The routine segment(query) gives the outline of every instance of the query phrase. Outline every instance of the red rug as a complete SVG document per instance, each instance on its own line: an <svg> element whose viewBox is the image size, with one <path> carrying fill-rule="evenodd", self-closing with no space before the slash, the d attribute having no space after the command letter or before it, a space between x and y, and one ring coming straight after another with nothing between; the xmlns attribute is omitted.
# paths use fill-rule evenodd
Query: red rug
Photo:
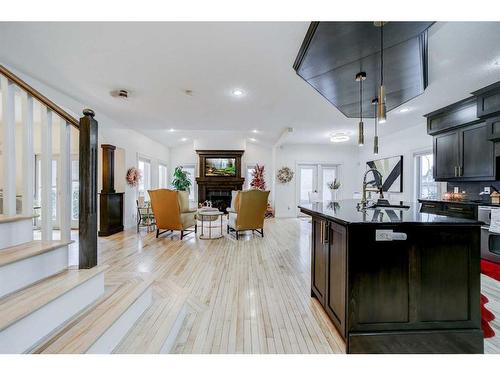
<svg viewBox="0 0 500 375"><path fill-rule="evenodd" d="M484 306L488 301L487 297L482 294L480 299L481 305L481 323L483 332L485 338L489 338L495 336L495 333L489 324L489 322L495 319L495 315L491 312ZM500 265L495 263L489 262L481 259L481 273L482 273L500 282Z"/></svg>

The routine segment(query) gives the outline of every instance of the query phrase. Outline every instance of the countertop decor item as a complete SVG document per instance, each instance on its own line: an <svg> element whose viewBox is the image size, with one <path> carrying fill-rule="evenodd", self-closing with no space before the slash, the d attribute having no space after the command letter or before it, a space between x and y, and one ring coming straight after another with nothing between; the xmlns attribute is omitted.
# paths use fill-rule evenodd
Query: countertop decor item
<svg viewBox="0 0 500 375"><path fill-rule="evenodd" d="M331 201L333 202L337 201L337 191L340 187L341 185L340 181L336 180L338 179L336 177L334 180L327 183L327 186L330 191L331 195Z"/></svg>
<svg viewBox="0 0 500 375"><path fill-rule="evenodd" d="M137 186L141 179L142 178L141 173L136 167L132 167L127 170L126 179L126 181L128 185L133 187Z"/></svg>
<svg viewBox="0 0 500 375"><path fill-rule="evenodd" d="M290 169L291 168L285 166L279 169L277 175L278 181L281 183L286 183L290 182L293 178L294 174L294 171Z"/></svg>

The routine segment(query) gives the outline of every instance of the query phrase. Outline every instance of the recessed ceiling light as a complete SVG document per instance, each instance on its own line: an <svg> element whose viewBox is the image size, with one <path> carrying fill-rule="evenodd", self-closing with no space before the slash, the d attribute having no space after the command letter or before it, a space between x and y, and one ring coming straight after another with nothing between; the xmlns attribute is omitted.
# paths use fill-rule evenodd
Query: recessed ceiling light
<svg viewBox="0 0 500 375"><path fill-rule="evenodd" d="M403 108L399 110L400 113L404 113L409 111L409 108Z"/></svg>
<svg viewBox="0 0 500 375"><path fill-rule="evenodd" d="M260 132L256 129L253 129L255 130L252 130L252 133L258 134L256 133Z"/></svg>
<svg viewBox="0 0 500 375"><path fill-rule="evenodd" d="M242 89L236 88L237 89L233 89L232 94L237 97L243 96L244 95L244 91Z"/></svg>
<svg viewBox="0 0 500 375"><path fill-rule="evenodd" d="M493 65L498 66L500 66L500 60L495 60L493 64Z"/></svg>
<svg viewBox="0 0 500 375"><path fill-rule="evenodd" d="M254 138L250 138L248 139L252 142L256 142L258 140Z"/></svg>
<svg viewBox="0 0 500 375"><path fill-rule="evenodd" d="M350 138L347 134L343 133L335 133L330 137L330 141L334 143L339 143L348 141Z"/></svg>
<svg viewBox="0 0 500 375"><path fill-rule="evenodd" d="M171 129L170 127L169 132L173 132L176 130L172 128Z"/></svg>
<svg viewBox="0 0 500 375"><path fill-rule="evenodd" d="M187 141L189 139L185 138L181 138L180 140L183 142Z"/></svg>

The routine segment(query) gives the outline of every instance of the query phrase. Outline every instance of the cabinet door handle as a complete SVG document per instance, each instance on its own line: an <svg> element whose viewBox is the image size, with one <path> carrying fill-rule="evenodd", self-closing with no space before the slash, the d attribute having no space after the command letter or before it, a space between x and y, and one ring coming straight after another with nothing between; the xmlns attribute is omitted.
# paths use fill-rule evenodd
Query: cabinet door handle
<svg viewBox="0 0 500 375"><path fill-rule="evenodd" d="M454 211L461 211L465 210L463 208L455 207L450 207L447 209Z"/></svg>
<svg viewBox="0 0 500 375"><path fill-rule="evenodd" d="M327 225L328 225L325 221L324 223L324 236L322 238L323 244L327 244L328 242L328 234Z"/></svg>

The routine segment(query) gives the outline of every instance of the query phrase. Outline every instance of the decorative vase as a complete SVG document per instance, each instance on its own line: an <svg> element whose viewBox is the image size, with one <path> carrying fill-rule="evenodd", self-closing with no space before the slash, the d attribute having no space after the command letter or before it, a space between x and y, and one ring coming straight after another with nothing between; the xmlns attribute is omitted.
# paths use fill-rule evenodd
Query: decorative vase
<svg viewBox="0 0 500 375"><path fill-rule="evenodd" d="M337 189L332 189L330 190L331 196L331 201L333 202L337 201Z"/></svg>

